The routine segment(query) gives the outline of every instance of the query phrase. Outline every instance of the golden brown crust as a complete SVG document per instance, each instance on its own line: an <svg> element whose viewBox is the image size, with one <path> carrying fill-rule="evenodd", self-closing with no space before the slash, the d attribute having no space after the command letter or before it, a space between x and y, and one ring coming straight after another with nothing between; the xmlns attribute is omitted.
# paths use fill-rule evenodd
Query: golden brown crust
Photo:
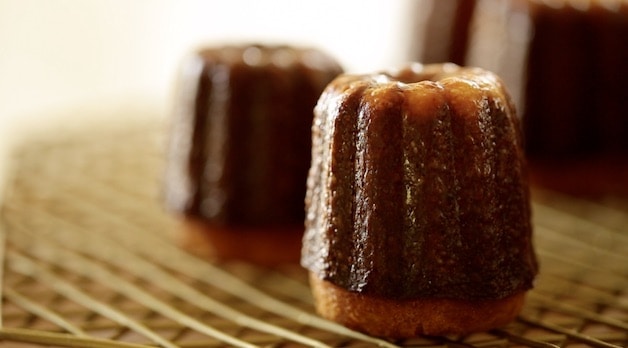
<svg viewBox="0 0 628 348"><path fill-rule="evenodd" d="M394 300L370 296L348 291L318 277L310 271L310 281L318 313L328 319L336 321L346 326L375 336L393 338L413 337L419 335L462 335L491 329L503 326L514 320L520 311L524 303L525 291L518 292L503 299L474 301L432 298L411 300Z"/></svg>
<svg viewBox="0 0 628 348"><path fill-rule="evenodd" d="M301 243L303 228L299 226L276 228L247 228L249 229L209 226L200 219L190 218L183 218L181 222L180 244L187 250L202 257L213 258L224 260L238 260L253 263L264 266L272 266L289 263L298 263L300 257Z"/></svg>

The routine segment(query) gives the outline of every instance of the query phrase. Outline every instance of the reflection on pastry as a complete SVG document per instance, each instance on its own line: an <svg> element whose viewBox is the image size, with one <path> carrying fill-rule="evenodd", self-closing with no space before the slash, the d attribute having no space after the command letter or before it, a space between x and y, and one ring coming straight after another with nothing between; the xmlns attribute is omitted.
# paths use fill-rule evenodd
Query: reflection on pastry
<svg viewBox="0 0 628 348"><path fill-rule="evenodd" d="M490 72L448 64L426 66L415 64L395 72L370 75L340 75L325 89L315 109L312 162L308 180L306 228L301 265L309 269L317 310L324 316L373 335L389 337L405 337L417 335L463 334L499 327L513 320L521 308L525 292L530 289L538 268L531 242L530 205L521 131L512 103L499 78Z"/></svg>

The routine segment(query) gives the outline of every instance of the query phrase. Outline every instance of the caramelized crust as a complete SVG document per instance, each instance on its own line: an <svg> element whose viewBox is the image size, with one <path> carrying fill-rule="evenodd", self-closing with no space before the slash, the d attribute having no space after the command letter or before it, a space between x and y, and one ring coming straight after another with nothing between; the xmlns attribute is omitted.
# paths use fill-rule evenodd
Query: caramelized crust
<svg viewBox="0 0 628 348"><path fill-rule="evenodd" d="M235 46L213 47L196 52L182 65L179 89L175 106L166 171L164 197L168 208L185 219L183 231L186 246L220 258L237 259L263 264L298 262L303 231L305 184L310 163L312 110L323 89L342 70L335 60L318 50L280 45L243 45Z"/></svg>
<svg viewBox="0 0 628 348"><path fill-rule="evenodd" d="M340 323L348 327L376 336L390 338L412 337L419 335L444 335L453 334L462 335L486 330L503 326L515 319L524 304L525 291L516 292L503 299L474 301L432 298L409 300L397 300L350 292L327 281L322 280L316 275L310 272L310 282L315 300L317 310L322 316Z"/></svg>
<svg viewBox="0 0 628 348"><path fill-rule="evenodd" d="M332 58L316 50L286 46L243 45L219 47L200 50L184 62L173 118L164 193L167 206L175 212L202 218L216 225L262 227L289 224L302 224L304 219L303 204L307 174L310 163L312 110L323 89L342 69Z"/></svg>
<svg viewBox="0 0 628 348"><path fill-rule="evenodd" d="M302 264L321 278L349 291L371 296L402 300L443 297L465 300L498 300L531 288L537 267L531 241L530 205L521 131L513 106L498 77L486 71L448 65L414 65L393 73L362 76L343 75L332 82L320 98L316 108L313 132L313 160L308 180L307 212Z"/></svg>

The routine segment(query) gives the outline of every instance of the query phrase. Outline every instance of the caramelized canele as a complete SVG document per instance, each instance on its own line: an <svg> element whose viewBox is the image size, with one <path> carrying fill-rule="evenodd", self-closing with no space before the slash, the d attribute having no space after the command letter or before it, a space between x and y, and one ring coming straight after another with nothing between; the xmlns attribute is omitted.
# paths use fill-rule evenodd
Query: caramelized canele
<svg viewBox="0 0 628 348"><path fill-rule="evenodd" d="M501 299L530 289L538 267L532 250L529 194L520 125L512 103L500 79L490 72L472 68L461 68L453 64L425 65L415 64L395 72L370 75L342 75L329 84L316 105L313 132L312 166L309 173L306 203L307 212L302 264L319 278L347 291L381 298L405 300L438 298L473 301Z"/></svg>
<svg viewBox="0 0 628 348"><path fill-rule="evenodd" d="M304 219L303 204L307 174L310 163L312 110L324 86L343 70L333 58L315 49L267 45L243 45L207 48L194 53L182 66L172 126L165 185L165 198L170 209L180 215L184 221L186 245L225 258L238 258L256 262L273 263L291 260L298 261Z"/></svg>

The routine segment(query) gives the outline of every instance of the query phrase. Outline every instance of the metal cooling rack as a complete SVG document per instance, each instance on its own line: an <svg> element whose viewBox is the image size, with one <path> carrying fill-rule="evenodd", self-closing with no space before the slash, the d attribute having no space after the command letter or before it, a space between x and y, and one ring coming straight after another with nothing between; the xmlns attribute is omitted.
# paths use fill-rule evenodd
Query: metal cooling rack
<svg viewBox="0 0 628 348"><path fill-rule="evenodd" d="M163 160L164 126L145 124L140 127L86 130L81 134L66 134L26 144L15 153L11 182L3 204L0 246L3 262L0 343L2 347L289 347L397 347L628 347L628 199L612 197L593 202L534 190L535 240L542 268L535 290L531 291L522 314L509 327L464 337L421 338L392 342L369 337L324 320L314 314L305 271L296 265L269 270L242 263L220 263L201 260L179 249L173 239L174 221L160 205L160 183Z"/></svg>

